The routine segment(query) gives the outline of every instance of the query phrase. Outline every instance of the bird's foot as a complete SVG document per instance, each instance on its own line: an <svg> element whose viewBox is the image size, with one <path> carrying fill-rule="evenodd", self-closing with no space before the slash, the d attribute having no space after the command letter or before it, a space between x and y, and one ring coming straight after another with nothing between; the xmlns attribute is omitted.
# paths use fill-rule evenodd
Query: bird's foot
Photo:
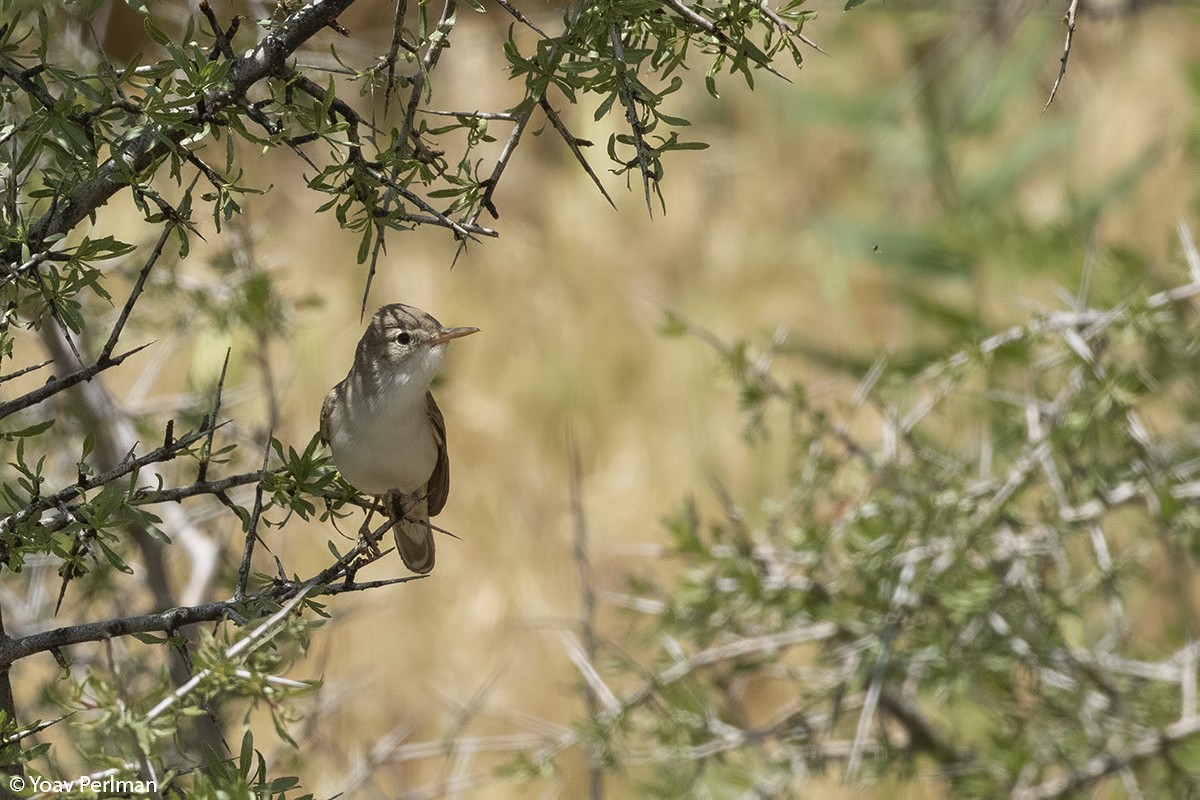
<svg viewBox="0 0 1200 800"><path fill-rule="evenodd" d="M369 560L373 561L381 556L381 552L378 543L378 537L374 536L369 524L369 516L359 528L358 535L358 547L361 553L367 556Z"/></svg>

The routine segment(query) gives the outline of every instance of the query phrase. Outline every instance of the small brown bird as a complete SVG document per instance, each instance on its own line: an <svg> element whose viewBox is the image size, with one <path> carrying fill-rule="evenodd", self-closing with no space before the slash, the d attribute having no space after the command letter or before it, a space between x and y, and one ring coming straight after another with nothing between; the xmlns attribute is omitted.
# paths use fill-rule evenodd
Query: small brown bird
<svg viewBox="0 0 1200 800"><path fill-rule="evenodd" d="M332 388L323 404L320 420L320 439L331 448L332 460L346 480L362 492L378 496L394 524L393 530L398 551L408 569L420 574L430 573L434 565L435 549L429 519L443 510L449 491L449 468L444 419L429 389L450 341L479 331L473 327L446 328L425 311L403 304L390 304L376 312L358 344L354 361L345 379Z"/></svg>

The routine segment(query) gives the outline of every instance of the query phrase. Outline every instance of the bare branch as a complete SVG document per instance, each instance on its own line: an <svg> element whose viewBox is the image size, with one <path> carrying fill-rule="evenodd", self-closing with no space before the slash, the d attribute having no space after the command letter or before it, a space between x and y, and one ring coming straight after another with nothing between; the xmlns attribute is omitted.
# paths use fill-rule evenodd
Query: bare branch
<svg viewBox="0 0 1200 800"><path fill-rule="evenodd" d="M428 109L418 109L419 113L431 115L451 117L473 118L483 120L494 120L511 122L515 122L521 119L520 115L504 112L460 111L455 111Z"/></svg>
<svg viewBox="0 0 1200 800"><path fill-rule="evenodd" d="M263 479L264 473L256 471L234 475L219 479L198 482L175 488L159 488L139 487L129 498L134 505L149 505L163 503L176 503L187 498L205 495L218 495L230 489L255 483Z"/></svg>
<svg viewBox="0 0 1200 800"><path fill-rule="evenodd" d="M8 720L17 720L16 706L11 683L11 662L7 663L0 663L0 710ZM2 604L0 605L0 648L10 640L5 627ZM1 743L7 744L6 740Z"/></svg>

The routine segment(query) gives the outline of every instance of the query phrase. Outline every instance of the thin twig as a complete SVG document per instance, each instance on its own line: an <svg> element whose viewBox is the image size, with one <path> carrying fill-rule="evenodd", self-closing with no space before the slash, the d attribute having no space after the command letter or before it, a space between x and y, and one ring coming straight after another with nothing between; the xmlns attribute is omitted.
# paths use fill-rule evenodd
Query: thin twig
<svg viewBox="0 0 1200 800"><path fill-rule="evenodd" d="M1079 0L1071 0L1070 4L1064 18L1067 26L1063 53L1060 59L1060 67L1044 110L1049 107L1056 95L1066 70L1076 24L1076 16Z"/></svg>
<svg viewBox="0 0 1200 800"><path fill-rule="evenodd" d="M494 219L499 217L492 199L499 181L519 143L535 108L544 94L535 97L526 98L528 105L518 117L509 137L501 151L489 177L483 182L484 192L478 206L469 217L470 223L475 223L483 210L487 210ZM459 252L466 245L460 242Z"/></svg>
<svg viewBox="0 0 1200 800"><path fill-rule="evenodd" d="M444 764L439 777L439 791L436 797L444 797L448 800L454 800L457 794L457 787L463 784L470 770L470 764L474 755L469 749L460 747L460 741L470 721L477 716L496 685L501 672L495 670L472 694L468 701L458 709L453 721L443 737L444 749L442 757Z"/></svg>
<svg viewBox="0 0 1200 800"><path fill-rule="evenodd" d="M0 376L0 383L6 382L42 368L53 363L53 358L30 366L25 367L7 375Z"/></svg>
<svg viewBox="0 0 1200 800"><path fill-rule="evenodd" d="M235 58L230 41L230 37L237 27L237 16L231 24L231 31L228 35L221 27L207 0L200 0L198 4L200 10L208 22L210 27L213 32L215 41L213 49L210 55L210 60L215 60L218 53L231 61Z"/></svg>
<svg viewBox="0 0 1200 800"><path fill-rule="evenodd" d="M73 716L78 712L73 711L54 719L39 722L20 729L14 733L6 737L0 737L0 746L5 746L17 743L26 738L49 728ZM15 719L13 716L9 719Z"/></svg>
<svg viewBox="0 0 1200 800"><path fill-rule="evenodd" d="M234 595L234 600L241 600L244 596L250 573L251 562L255 545L258 538L257 528L263 508L263 482L261 478L256 484L255 491L255 499L246 533L242 558L239 564L237 579ZM264 448L263 460L259 475L265 476L270 455L272 436L268 434Z"/></svg>
<svg viewBox="0 0 1200 800"><path fill-rule="evenodd" d="M549 39L548 35L535 25L518 9L506 0L493 0L518 21L541 36L544 39Z"/></svg>
<svg viewBox="0 0 1200 800"><path fill-rule="evenodd" d="M515 122L522 118L520 115L504 112L460 111L439 110L431 109L418 109L418 113L431 115L460 118L471 118L490 121L498 121Z"/></svg>
<svg viewBox="0 0 1200 800"><path fill-rule="evenodd" d="M1190 278L1193 283L1200 283L1200 255L1189 227L1183 219L1179 218L1177 222L1177 233L1188 268Z"/></svg>
<svg viewBox="0 0 1200 800"><path fill-rule="evenodd" d="M208 433L207 439L202 449L202 454L196 477L196 482L204 482L207 478L207 471L212 455L212 449L221 407L223 391L231 354L231 348L227 348L222 368L214 394L213 406L209 416Z"/></svg>
<svg viewBox="0 0 1200 800"><path fill-rule="evenodd" d="M584 692L591 720L599 719L601 708L601 701L606 714L613 718L622 711L622 704L603 680L596 668L594 658L588 655L579 641L567 631L559 631L560 638L570 659L576 666L585 682ZM589 773L590 795L594 797L602 793L602 773L596 752L589 752Z"/></svg>
<svg viewBox="0 0 1200 800"><path fill-rule="evenodd" d="M384 104L384 117L388 113L392 93L395 86L395 68L401 45L406 44L403 40L403 25L407 10L407 0L396 0L395 9L393 15L393 21L392 36L388 52L384 62L387 68L387 82L385 87Z"/></svg>
<svg viewBox="0 0 1200 800"><path fill-rule="evenodd" d="M101 350L97 361L104 361L109 359L127 322L135 304L143 292L148 276L162 253L169 236L174 232L175 228L174 224L166 224L145 265L141 269L107 341Z"/></svg>

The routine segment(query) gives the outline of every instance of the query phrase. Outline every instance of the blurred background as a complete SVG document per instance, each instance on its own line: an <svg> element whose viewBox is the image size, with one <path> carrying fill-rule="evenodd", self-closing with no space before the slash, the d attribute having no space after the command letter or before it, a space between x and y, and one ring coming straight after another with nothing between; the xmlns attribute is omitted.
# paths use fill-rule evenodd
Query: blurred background
<svg viewBox="0 0 1200 800"><path fill-rule="evenodd" d="M627 623L604 592L621 592L664 539L660 520L689 496L711 505L714 482L744 496L762 496L782 484L776 442L747 445L737 392L703 337L663 335L670 314L725 340L775 341L817 405L837 408L881 353L897 363L961 345L1079 294L1101 307L1137 287L1179 284L1177 221L1196 222L1200 136L1200 12L1193 3L1087 3L1081 15L1062 88L1046 108L1063 49L1063 2L868 3L846 14L842 0L810 0L818 15L803 28L829 55L811 52L786 81L761 73L752 92L736 75L719 77L720 100L686 89L673 102L708 150L670 155L662 188L667 207L648 216L638 184L608 173L602 147L611 131L592 122L593 107L556 104L574 133L598 144L591 158L618 206L610 208L550 129L526 138L495 195L500 239L472 243L456 261L456 242L437 229L394 237L367 299L367 312L397 300L427 309L446 325L477 325L483 333L454 344L436 392L448 429L453 489L439 524L460 537L439 539L438 568L428 579L329 602L331 616L292 677L324 680L292 732L302 747L270 753L318 796L388 797L450 779L468 756L500 768L524 736L568 728L583 714L578 678L559 633L578 628L580 595L573 541L570 466L576 449L601 631L618 641ZM163 366L150 383L127 388L144 410L181 389L210 383L232 345L231 414L301 449L314 433L322 397L347 371L363 322L359 312L367 270L354 262L358 239L317 209L293 157L280 152L257 162L256 182L271 193L245 198L246 222L232 232L254 267L227 263L228 241L212 236L180 267L198 282L248 290L241 277L260 274L297 307L286 313L287 336L268 345L269 382L259 367L263 346L237 329L184 322L158 346ZM500 55L509 20L490 6L485 14L464 9L434 83L434 106L462 110L502 108L521 99ZM387 47L391 10L359 4L341 20L354 36L335 40L342 60L367 65ZM296 523L266 542L290 572L305 573L327 562L331 526ZM580 797L584 764L567 757L560 771L534 784L513 780L445 795ZM136 18L117 4L104 43L113 53L143 47ZM468 736L498 753L448 757L445 741ZM555 31L563 10L549 4L522 9L538 24ZM226 525L227 570L235 569L240 532ZM400 573L397 559L375 564L368 580ZM908 796L939 797L937 784L917 783ZM497 152L509 129L494 122ZM357 519L340 526L352 539Z"/></svg>

